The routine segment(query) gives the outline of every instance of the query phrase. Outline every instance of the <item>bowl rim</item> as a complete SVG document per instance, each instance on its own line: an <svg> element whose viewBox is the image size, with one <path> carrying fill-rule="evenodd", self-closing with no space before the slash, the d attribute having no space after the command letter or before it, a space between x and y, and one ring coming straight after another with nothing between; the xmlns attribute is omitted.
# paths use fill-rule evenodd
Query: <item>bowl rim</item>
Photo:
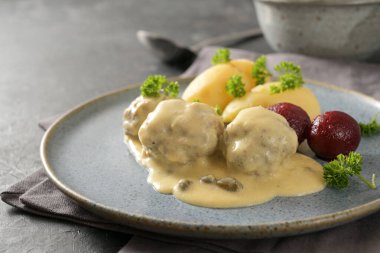
<svg viewBox="0 0 380 253"><path fill-rule="evenodd" d="M281 4L292 4L309 5L313 5L332 6L344 6L357 5L378 4L380 3L380 0L251 0L254 2L274 3Z"/></svg>

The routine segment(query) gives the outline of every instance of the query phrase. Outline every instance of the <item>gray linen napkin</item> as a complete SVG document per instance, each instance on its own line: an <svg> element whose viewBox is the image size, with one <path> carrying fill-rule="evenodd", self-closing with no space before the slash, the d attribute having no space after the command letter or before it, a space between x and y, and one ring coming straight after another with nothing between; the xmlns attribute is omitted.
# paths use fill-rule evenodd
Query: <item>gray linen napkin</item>
<svg viewBox="0 0 380 253"><path fill-rule="evenodd" d="M250 252L356 252L380 252L380 212L358 221L332 229L304 235L290 237L250 240L203 240L188 238L178 238L150 233L119 225L99 217L78 206L63 194L51 183L42 169L41 169L1 193L1 199L8 204L25 211L49 217L67 220L103 229L118 231L135 235L119 252ZM331 83L365 93L379 99L380 95L380 65L340 61L333 61L292 54L269 54L268 59L268 64L270 68L282 60L289 60L301 65L305 78ZM210 66L210 60L216 49L213 46L202 50L193 64L182 76L185 77L192 76L199 73ZM231 54L233 58L240 58L255 59L259 54L243 50L233 49ZM40 127L46 129L56 117L40 122Z"/></svg>

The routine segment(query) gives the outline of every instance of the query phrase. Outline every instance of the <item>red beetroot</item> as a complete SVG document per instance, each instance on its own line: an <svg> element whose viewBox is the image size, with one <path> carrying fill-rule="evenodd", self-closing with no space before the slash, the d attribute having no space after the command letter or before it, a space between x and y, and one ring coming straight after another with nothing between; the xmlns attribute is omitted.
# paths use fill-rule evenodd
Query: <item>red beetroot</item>
<svg viewBox="0 0 380 253"><path fill-rule="evenodd" d="M311 122L309 117L307 113L300 107L290 103L279 103L268 107L268 109L277 113L283 116L288 122L290 127L294 129L296 133L298 138L298 142L300 143L306 139Z"/></svg>
<svg viewBox="0 0 380 253"><path fill-rule="evenodd" d="M359 145L361 137L360 128L356 120L346 113L338 111L330 111L316 117L311 125L308 137L308 144L317 156L327 161L332 160L339 154L347 155L351 151L355 151Z"/></svg>

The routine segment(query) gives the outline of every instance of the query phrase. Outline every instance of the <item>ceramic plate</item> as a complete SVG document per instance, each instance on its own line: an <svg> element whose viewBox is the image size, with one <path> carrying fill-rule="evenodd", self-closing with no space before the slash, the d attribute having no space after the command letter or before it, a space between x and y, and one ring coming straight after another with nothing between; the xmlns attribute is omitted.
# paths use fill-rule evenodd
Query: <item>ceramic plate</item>
<svg viewBox="0 0 380 253"><path fill-rule="evenodd" d="M59 189L86 209L106 218L131 227L161 233L184 236L218 238L255 238L298 234L328 228L366 216L380 209L380 190L371 190L364 184L353 178L349 187L343 190L326 189L318 193L300 197L278 197L264 204L244 208L226 209L212 209L193 206L179 201L172 196L158 193L146 182L147 172L144 168L140 167L123 142L122 116L124 110L139 93L138 85L98 97L77 107L60 118L46 133L42 141L41 150L42 159L48 175ZM367 121L380 110L380 102L358 93L340 89L334 86L310 82L306 86L313 90L320 102L323 111L338 110L347 112L359 121ZM364 176L369 178L373 172L380 176L380 136L372 138L362 138L358 151L364 156ZM189 79L182 79L181 84L182 88L188 83Z"/></svg>

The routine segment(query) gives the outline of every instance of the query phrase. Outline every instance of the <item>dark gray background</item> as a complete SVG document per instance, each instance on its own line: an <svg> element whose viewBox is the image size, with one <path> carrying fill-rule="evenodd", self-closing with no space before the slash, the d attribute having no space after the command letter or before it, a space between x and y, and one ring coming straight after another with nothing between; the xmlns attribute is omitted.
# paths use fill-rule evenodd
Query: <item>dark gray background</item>
<svg viewBox="0 0 380 253"><path fill-rule="evenodd" d="M142 81L148 74L159 73L171 76L180 74L180 71L163 65L138 43L135 34L137 30L142 29L158 32L187 45L212 36L253 28L257 23L251 2L247 0L195 0L189 1L159 0L116 0L112 1L84 0L72 0L68 1L56 0L5 0L0 2L0 192L32 172L40 168L39 145L43 133L37 126L39 120L64 111L81 102L104 92L136 82ZM19 212L0 202L0 252L115 252L127 242L128 236L116 233L104 231L70 223L47 219ZM263 38L238 45L237 47L266 53L271 51Z"/></svg>

